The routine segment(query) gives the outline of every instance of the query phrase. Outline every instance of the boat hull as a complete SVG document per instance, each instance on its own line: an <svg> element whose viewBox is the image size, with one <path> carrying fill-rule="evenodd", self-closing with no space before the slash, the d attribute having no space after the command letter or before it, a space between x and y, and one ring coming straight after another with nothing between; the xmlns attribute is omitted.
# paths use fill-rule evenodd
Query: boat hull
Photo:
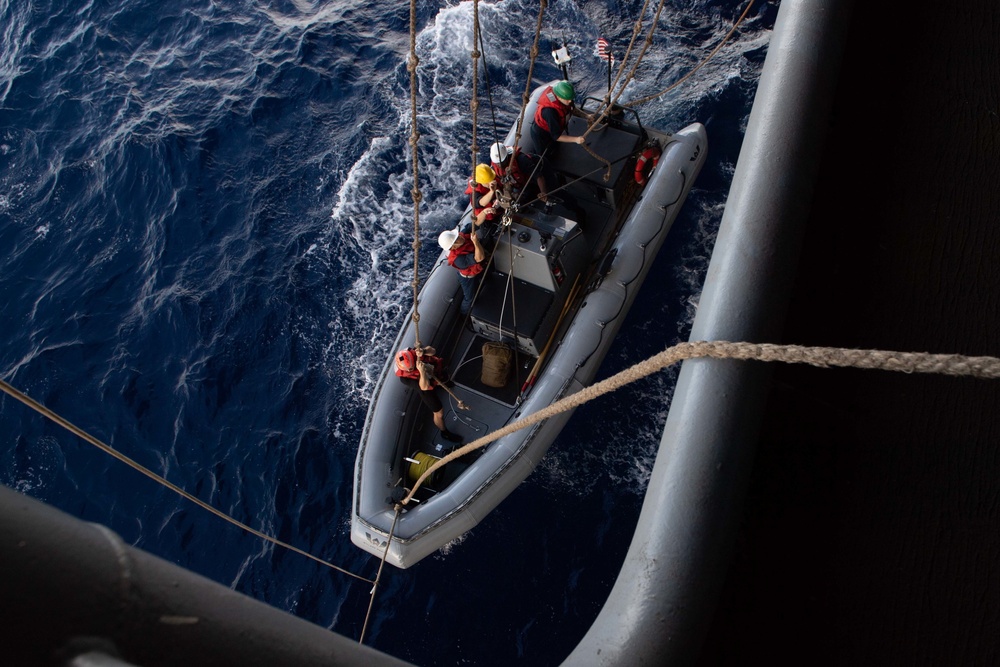
<svg viewBox="0 0 1000 667"><path fill-rule="evenodd" d="M704 162L707 146L706 129L697 122L672 135L661 135L662 155L644 187L614 229L590 271L583 273L576 299L566 298L567 317L543 338L551 344L538 380L512 402L510 396L486 395L480 384L462 381L464 365L475 361L481 339L475 326L456 326L460 296L457 271L448 266L442 252L419 295L421 343L452 351L461 365L453 393L473 407L471 414L463 414L450 398L446 414L449 429L475 439L541 409L591 384ZM572 414L570 410L494 441L469 460L448 464L458 470L421 502L409 505L397 517L392 498L408 485L406 458L417 448L439 457L451 450L450 444L439 440L412 391L394 377L391 355L376 387L364 427L356 464L350 538L356 545L398 567L406 569L471 530L535 469ZM552 228L569 245L575 222L538 213L525 220L521 238L532 239L510 247L524 255L546 242L531 238L532 232ZM393 344L393 350L413 345L415 332L410 316ZM527 363L538 353L528 340L523 345ZM597 193L595 200L614 196ZM505 333L501 322L497 335ZM480 328L490 328L484 319Z"/></svg>

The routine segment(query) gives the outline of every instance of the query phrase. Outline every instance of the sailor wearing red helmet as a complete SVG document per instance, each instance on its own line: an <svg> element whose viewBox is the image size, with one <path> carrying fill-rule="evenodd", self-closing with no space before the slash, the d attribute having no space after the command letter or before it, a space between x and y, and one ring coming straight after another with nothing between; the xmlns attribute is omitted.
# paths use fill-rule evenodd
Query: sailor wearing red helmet
<svg viewBox="0 0 1000 667"><path fill-rule="evenodd" d="M443 405L434 390L446 376L443 359L436 356L434 347L411 347L398 351L395 357L396 374L404 384L417 387L422 401L432 412L434 425L441 431L442 438L452 442L461 442L462 437L446 429L444 421Z"/></svg>

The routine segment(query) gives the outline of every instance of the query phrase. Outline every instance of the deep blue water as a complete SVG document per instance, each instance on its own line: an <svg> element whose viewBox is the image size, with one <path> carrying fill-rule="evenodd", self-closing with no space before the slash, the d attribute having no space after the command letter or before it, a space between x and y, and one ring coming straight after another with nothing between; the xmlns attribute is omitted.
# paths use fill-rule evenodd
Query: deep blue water
<svg viewBox="0 0 1000 667"><path fill-rule="evenodd" d="M0 377L87 431L237 519L364 576L373 577L379 563L348 542L352 468L368 397L410 300L412 210L409 156L409 3L213 0L0 1ZM537 472L462 541L405 572L387 568L365 643L419 665L559 664L585 633L608 593L627 548L659 440L675 373L665 373L579 409ZM232 528L4 396L0 401L0 482L89 521L108 525L129 543L349 637L360 636L370 587ZM687 337L776 12L773 0L759 3L728 46L678 90L640 109L645 124L669 129L704 121L709 130L709 159L600 374L605 377ZM419 2L421 218L424 274L438 252L433 240L462 210L461 190L470 159L471 2ZM733 0L666 3L656 39L627 96L637 98L664 88L700 62L732 26L745 4ZM559 75L547 53L548 40L567 40L575 56L569 71L582 90L599 88L607 76L593 44L602 35L622 54L641 2L555 0L548 5L536 80ZM526 0L481 3L486 65L500 134L513 122L527 72L538 6ZM483 95L477 132L482 147L493 137L491 112Z"/></svg>

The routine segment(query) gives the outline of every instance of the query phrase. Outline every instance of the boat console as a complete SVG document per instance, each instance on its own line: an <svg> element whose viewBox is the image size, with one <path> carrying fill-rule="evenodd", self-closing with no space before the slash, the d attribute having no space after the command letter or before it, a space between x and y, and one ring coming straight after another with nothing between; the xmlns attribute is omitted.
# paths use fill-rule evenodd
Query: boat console
<svg viewBox="0 0 1000 667"><path fill-rule="evenodd" d="M508 230L500 233L493 255L493 269L485 274L480 293L472 310L471 325L476 333L487 339L516 341L519 351L536 357L552 334L559 314L575 278L586 267L588 251L577 223L564 217L533 213L525 216L518 216Z"/></svg>

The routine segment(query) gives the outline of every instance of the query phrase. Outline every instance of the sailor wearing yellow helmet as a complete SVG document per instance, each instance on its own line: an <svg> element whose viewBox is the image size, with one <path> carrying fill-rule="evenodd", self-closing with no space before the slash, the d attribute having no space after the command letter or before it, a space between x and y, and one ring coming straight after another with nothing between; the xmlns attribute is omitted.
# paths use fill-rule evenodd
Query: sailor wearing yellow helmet
<svg viewBox="0 0 1000 667"><path fill-rule="evenodd" d="M465 194L469 196L473 211L473 217L477 225L481 225L486 220L492 221L498 213L494 200L501 185L492 168L485 164L477 164L474 176L468 180L468 184Z"/></svg>

